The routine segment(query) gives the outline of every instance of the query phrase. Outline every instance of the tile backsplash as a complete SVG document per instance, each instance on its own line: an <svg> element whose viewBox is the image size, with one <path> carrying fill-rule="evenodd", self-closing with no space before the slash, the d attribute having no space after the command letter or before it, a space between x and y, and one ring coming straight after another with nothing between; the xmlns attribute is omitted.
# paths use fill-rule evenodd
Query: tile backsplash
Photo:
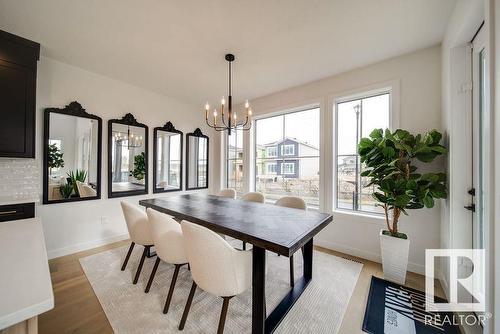
<svg viewBox="0 0 500 334"><path fill-rule="evenodd" d="M31 202L39 200L39 194L40 176L38 159L28 159L0 158L0 205L13 202L20 202L22 201Z"/></svg>

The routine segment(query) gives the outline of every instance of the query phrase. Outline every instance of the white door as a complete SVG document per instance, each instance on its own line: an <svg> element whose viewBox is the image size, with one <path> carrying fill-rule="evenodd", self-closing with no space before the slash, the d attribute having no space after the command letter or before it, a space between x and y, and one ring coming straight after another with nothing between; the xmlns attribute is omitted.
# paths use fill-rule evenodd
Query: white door
<svg viewBox="0 0 500 334"><path fill-rule="evenodd" d="M486 37L485 29L481 29L473 40L472 47L472 77L473 81L472 122L472 186L470 191L471 197L471 205L467 208L471 211L472 229L472 247L475 249L485 249L485 227L487 220L489 185L489 169L491 158L489 151L491 147L489 143L490 138L490 112L489 103L490 99L489 86L489 76ZM484 281L485 277L482 275L475 278L474 283L474 289L479 292L483 292L485 287Z"/></svg>
<svg viewBox="0 0 500 334"><path fill-rule="evenodd" d="M472 241L473 248L478 249L484 249L485 197L485 192L488 191L485 179L487 179L489 157L487 144L489 135L488 125L485 121L489 119L489 87L486 43L484 29L481 29L474 39L472 49L473 104L472 107L473 114L472 121L472 160L472 186L470 191L471 197L471 204L472 222L473 226Z"/></svg>

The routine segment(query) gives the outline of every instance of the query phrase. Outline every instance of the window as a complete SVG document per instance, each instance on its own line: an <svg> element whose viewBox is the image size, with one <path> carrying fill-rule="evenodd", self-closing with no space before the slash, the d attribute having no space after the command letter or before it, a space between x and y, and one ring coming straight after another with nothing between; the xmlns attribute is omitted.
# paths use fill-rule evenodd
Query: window
<svg viewBox="0 0 500 334"><path fill-rule="evenodd" d="M229 188L235 189L238 194L242 194L244 192L243 177L243 135L242 131L232 131L230 136L226 136L226 187Z"/></svg>
<svg viewBox="0 0 500 334"><path fill-rule="evenodd" d="M267 157L277 157L277 147L275 146L271 146L273 147L267 147L266 149Z"/></svg>
<svg viewBox="0 0 500 334"><path fill-rule="evenodd" d="M285 156L293 156L295 153L295 145L291 144L285 144L281 146L281 154Z"/></svg>
<svg viewBox="0 0 500 334"><path fill-rule="evenodd" d="M380 207L375 206L375 200L371 197L375 187L365 187L369 179L359 176L363 170L357 150L357 146L361 138L369 136L373 129L380 128L389 128L390 97L390 93L386 92L380 94L342 101L336 103L336 110L337 120L336 124L337 142L336 170L337 174L336 207L338 209L367 212L383 212Z"/></svg>
<svg viewBox="0 0 500 334"><path fill-rule="evenodd" d="M320 112L318 107L305 110L271 117L258 119L255 122L255 190L265 194L266 200L272 203L284 196L297 196L302 197L310 208L319 208L319 148ZM282 158L290 155L294 155L293 160ZM278 146L282 155L278 157Z"/></svg>
<svg viewBox="0 0 500 334"><path fill-rule="evenodd" d="M295 174L295 164L293 163L282 163L281 166L281 173L285 175L291 175Z"/></svg>
<svg viewBox="0 0 500 334"><path fill-rule="evenodd" d="M276 174L277 164L275 163L268 163L267 166L267 172L270 174Z"/></svg>

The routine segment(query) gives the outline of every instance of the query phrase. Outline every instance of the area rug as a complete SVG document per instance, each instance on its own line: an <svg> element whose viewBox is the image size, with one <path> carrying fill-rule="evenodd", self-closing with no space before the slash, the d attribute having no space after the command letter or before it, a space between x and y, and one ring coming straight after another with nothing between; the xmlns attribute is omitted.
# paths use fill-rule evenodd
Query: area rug
<svg viewBox="0 0 500 334"><path fill-rule="evenodd" d="M457 327L445 319L452 319L451 313L443 312L438 313L425 311L425 293L421 291L413 289L372 276L371 283L363 325L363 330L368 333L375 334L390 334L394 333L407 334L437 334L460 333ZM444 302L442 298L434 297L437 303Z"/></svg>
<svg viewBox="0 0 500 334"><path fill-rule="evenodd" d="M119 270L128 247L122 247L80 259L82 267L115 333L179 333L178 327L192 282L190 273L185 266L181 268L169 312L166 316L162 312L173 272L174 266L162 262L159 267L149 294L145 294L144 289L156 258L147 258L137 285L132 285L132 279L140 257L141 247L136 247L124 272ZM337 333L362 268L362 264L321 252L315 251L313 261L313 280L274 333ZM183 333L216 333L223 298L213 296L198 288ZM289 290L289 259L272 253L267 253L266 298L268 312L272 310ZM251 288L244 293L231 299L225 327L225 333L251 333ZM296 278L302 273L302 256L295 256Z"/></svg>

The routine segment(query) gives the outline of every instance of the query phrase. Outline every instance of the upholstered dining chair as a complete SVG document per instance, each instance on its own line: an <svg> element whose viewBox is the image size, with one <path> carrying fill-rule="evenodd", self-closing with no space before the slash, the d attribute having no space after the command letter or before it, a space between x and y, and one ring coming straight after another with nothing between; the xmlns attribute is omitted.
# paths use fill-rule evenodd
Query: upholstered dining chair
<svg viewBox="0 0 500 334"><path fill-rule="evenodd" d="M90 186L79 181L76 181L78 192L80 197L82 198L89 197L93 197L97 196L97 192L91 187Z"/></svg>
<svg viewBox="0 0 500 334"><path fill-rule="evenodd" d="M206 228L186 221L182 221L181 225L186 247L187 257L191 267L191 272L193 279L193 283L186 304L179 327L179 331L184 328L194 295L197 287L209 293L223 298L223 304L217 332L219 334L223 333L229 302L231 298L244 292L252 285L252 255L251 251L240 251L235 249L227 242L216 233Z"/></svg>
<svg viewBox="0 0 500 334"><path fill-rule="evenodd" d="M184 240L180 224L170 216L149 208L146 211L148 218L155 247L157 258L154 265L148 282L145 291L148 294L152 284L159 264L161 260L174 265L175 267L170 286L163 311L167 315L173 294L180 267L188 263L185 249Z"/></svg>
<svg viewBox="0 0 500 334"><path fill-rule="evenodd" d="M259 192L248 192L241 197L241 200L259 203L263 203L265 202L265 198L263 194ZM243 241L243 250L246 250L246 243L247 242Z"/></svg>
<svg viewBox="0 0 500 334"><path fill-rule="evenodd" d="M265 202L265 198L263 194L259 192L249 192L243 195L242 194L241 200L255 202L259 203L263 203Z"/></svg>
<svg viewBox="0 0 500 334"><path fill-rule="evenodd" d="M298 197L290 196L286 196L279 199L275 202L275 205L279 206L305 210L307 209L307 206L305 202L302 198ZM290 265L290 284L293 288L295 282L294 275L294 259L293 254L289 257Z"/></svg>
<svg viewBox="0 0 500 334"><path fill-rule="evenodd" d="M136 273L133 281L133 285L137 283L146 257L149 253L150 249L154 244L151 234L147 214L142 210L136 206L124 201L121 201L121 205L127 226L131 241L132 241L122 266L121 270L124 271L126 267L135 244L143 246L144 248Z"/></svg>
<svg viewBox="0 0 500 334"><path fill-rule="evenodd" d="M236 199L236 192L234 189L228 188L224 188L226 189L222 189L217 195L217 196L227 198Z"/></svg>

